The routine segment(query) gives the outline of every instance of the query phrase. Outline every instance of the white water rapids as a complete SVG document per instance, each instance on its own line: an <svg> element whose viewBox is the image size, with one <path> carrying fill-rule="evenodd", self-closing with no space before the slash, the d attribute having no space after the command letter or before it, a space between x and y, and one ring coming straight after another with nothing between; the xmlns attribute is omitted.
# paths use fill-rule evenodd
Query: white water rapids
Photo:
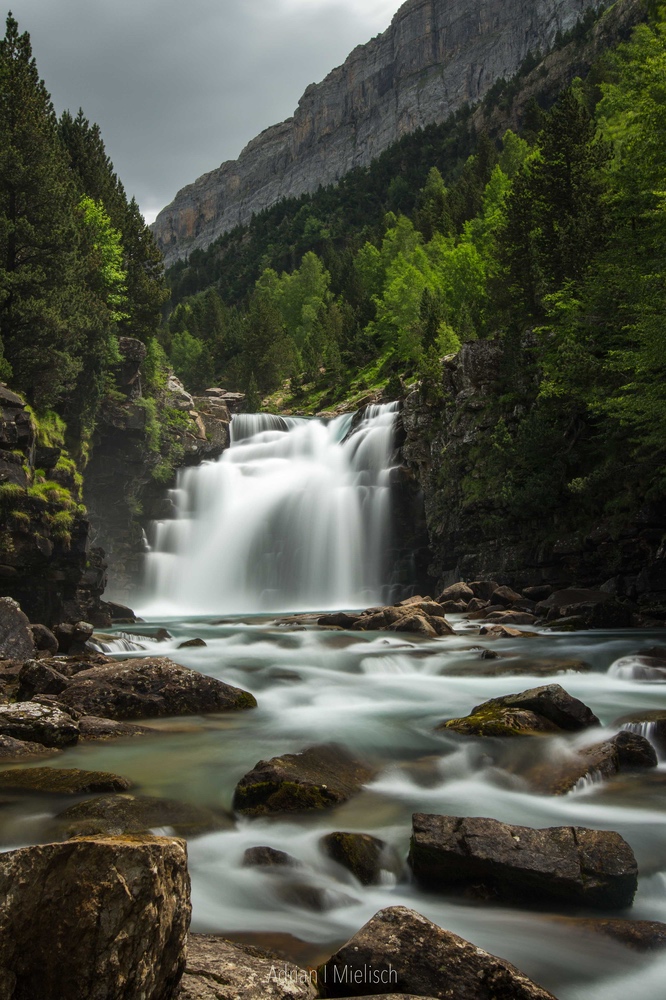
<svg viewBox="0 0 666 1000"><path fill-rule="evenodd" d="M325 959L381 908L403 904L515 965L562 1000L663 1000L666 976L666 952L640 953L568 921L567 916L599 916L592 912L476 903L459 894L427 893L414 884L405 865L413 811L484 817L535 827L573 825L618 831L637 856L640 878L634 907L610 917L666 921L666 762L649 771L589 782L563 797L536 794L525 781L526 767L566 759L573 746L617 732L624 714L666 708L666 680L639 654L665 642L659 631L581 632L502 640L476 635L471 624L452 616L458 635L429 640L391 633L332 632L310 627L287 628L258 613L267 606L292 610L373 604L387 592L380 550L385 537L393 411L374 412L349 439L350 417L328 424L248 418L235 421L234 444L218 463L183 473L176 494L179 518L161 525L150 558L152 618L122 630L105 648L116 657L161 655L254 693L259 706L251 711L183 719L149 721L163 731L156 737L78 744L46 765L111 771L129 777L137 794L167 797L222 813L221 829L188 840L194 930L236 935L264 946L286 948L303 966ZM252 819L230 816L234 786L258 761L333 740L376 763L378 774L362 793L334 811L300 817ZM556 681L594 710L606 728L589 734L510 740L477 740L435 730L441 719L463 715L488 698ZM365 887L323 854L319 838L336 829L366 832L387 842L404 864L397 878L387 874L380 885ZM0 809L0 849L52 839L51 818L72 802L35 796ZM282 874L241 865L245 849L264 845L290 853L302 864ZM589 671L544 678L529 669L540 658L586 661ZM489 648L512 660L516 675L493 676L490 661L481 657ZM283 891L290 877L307 890L299 899ZM141 637L166 627L173 638L159 643ZM197 637L207 645L181 649L181 642ZM275 941L276 934L292 935L301 942ZM650 725L635 724L650 739Z"/></svg>
<svg viewBox="0 0 666 1000"><path fill-rule="evenodd" d="M367 607L386 599L386 553L390 493L388 480L397 404L368 406L361 422L352 430L352 415L345 415L326 424L321 421L256 414L234 416L232 423L232 444L217 462L182 471L172 497L178 513L175 519L155 523L147 565L146 594L141 603L143 614L249 613L267 611Z"/></svg>

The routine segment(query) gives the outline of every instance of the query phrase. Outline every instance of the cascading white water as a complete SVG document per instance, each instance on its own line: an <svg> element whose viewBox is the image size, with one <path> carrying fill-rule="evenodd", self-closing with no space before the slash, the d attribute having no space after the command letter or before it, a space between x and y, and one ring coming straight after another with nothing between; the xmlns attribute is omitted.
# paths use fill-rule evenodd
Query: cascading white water
<svg viewBox="0 0 666 1000"><path fill-rule="evenodd" d="M205 614L366 607L386 597L386 555L390 510L389 469L398 403L368 407L352 434L352 415L341 416L327 424L319 420L256 414L234 416L231 447L215 462L182 471L172 496L177 509L176 519L154 523L152 546L147 558L144 614Z"/></svg>

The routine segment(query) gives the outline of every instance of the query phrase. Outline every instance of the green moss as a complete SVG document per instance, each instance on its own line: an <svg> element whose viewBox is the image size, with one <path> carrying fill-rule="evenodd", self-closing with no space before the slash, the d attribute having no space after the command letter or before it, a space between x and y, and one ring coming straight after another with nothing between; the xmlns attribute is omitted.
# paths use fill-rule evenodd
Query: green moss
<svg viewBox="0 0 666 1000"><path fill-rule="evenodd" d="M274 813L296 813L327 809L335 805L335 801L324 787L311 784L284 781L277 784L270 782L258 782L252 785L237 788L234 801L234 808L245 815L264 815Z"/></svg>
<svg viewBox="0 0 666 1000"><path fill-rule="evenodd" d="M26 406L27 411L31 414L34 423L37 442L41 447L55 447L63 448L65 443L65 438L67 427L65 422L58 414L51 410L47 410L37 414L30 406Z"/></svg>

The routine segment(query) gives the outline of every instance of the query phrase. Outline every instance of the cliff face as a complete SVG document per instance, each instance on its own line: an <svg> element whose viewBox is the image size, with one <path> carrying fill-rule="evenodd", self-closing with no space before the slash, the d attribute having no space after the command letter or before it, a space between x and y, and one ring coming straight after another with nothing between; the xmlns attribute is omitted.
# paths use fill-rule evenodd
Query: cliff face
<svg viewBox="0 0 666 1000"><path fill-rule="evenodd" d="M443 360L442 399L432 403L419 388L408 395L401 413L404 431L403 457L407 470L423 488L431 557L430 572L441 588L459 580L492 579L520 590L545 583L557 589L573 587L601 588L635 603L641 622L661 624L666 620L666 505L662 502L645 503L621 522L574 510L575 527L559 510L544 510L540 517L518 519L507 512L498 485L489 488L484 473L494 449L494 430L501 419L512 432L522 417L522 408L504 400L501 378L512 361L500 340L482 340L464 344L458 355Z"/></svg>
<svg viewBox="0 0 666 1000"><path fill-rule="evenodd" d="M293 117L269 129L250 142L236 161L228 161L183 189L159 215L152 229L169 265L196 249L208 246L216 237L285 197L297 196L335 182L352 168L366 165L402 136L428 124L441 122L464 104L479 101L497 79L513 77L528 53L545 52L552 46L558 32L571 29L590 6L599 7L598 0L407 0L395 15L387 31L354 50L343 65L333 70L320 84L308 86Z"/></svg>

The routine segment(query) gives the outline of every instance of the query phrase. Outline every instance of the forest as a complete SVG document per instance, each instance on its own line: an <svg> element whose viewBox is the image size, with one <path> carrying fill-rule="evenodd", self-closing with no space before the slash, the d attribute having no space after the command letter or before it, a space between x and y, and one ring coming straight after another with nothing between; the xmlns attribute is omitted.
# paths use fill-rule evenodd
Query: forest
<svg viewBox="0 0 666 1000"><path fill-rule="evenodd" d="M128 198L109 158L99 129L82 112L57 117L32 55L29 39L10 14L0 50L0 378L27 398L43 431L70 449L63 460L84 468L102 400L113 396L119 336L137 337L148 346L143 388L157 440L171 416L151 401L163 388L169 364L192 392L214 384L247 392L247 407L313 412L379 389L395 399L418 380L433 405L444 404L440 359L454 355L466 340L502 338L506 358L492 446L483 461L484 488L500 492L508 514L520 518L551 507L619 512L663 491L666 473L663 329L666 256L666 10L659 6L628 40L605 54L585 80L577 79L547 111L533 101L518 134L509 130L499 141L473 130L470 109L404 139L365 170L354 171L336 187L278 205L163 274L161 256L134 200ZM495 87L488 100L502 100L521 79ZM508 408L520 416L508 428L501 414Z"/></svg>
<svg viewBox="0 0 666 1000"><path fill-rule="evenodd" d="M508 516L527 520L545 510L603 512L613 516L664 494L666 427L663 337L666 267L666 9L658 6L627 40L602 56L585 80L577 79L547 111L532 101L519 134L509 131L497 142L472 130L468 108L447 122L405 138L368 169L353 172L336 187L275 207L169 270L172 304L163 343L176 370L189 385L218 383L247 391L253 404L311 412L382 387L393 399L418 380L433 404L443 403L441 359L455 354L464 341L500 337L506 358L492 446L481 461L481 488L501 497ZM497 87L491 101L519 85L519 80ZM508 428L502 413L518 415Z"/></svg>

